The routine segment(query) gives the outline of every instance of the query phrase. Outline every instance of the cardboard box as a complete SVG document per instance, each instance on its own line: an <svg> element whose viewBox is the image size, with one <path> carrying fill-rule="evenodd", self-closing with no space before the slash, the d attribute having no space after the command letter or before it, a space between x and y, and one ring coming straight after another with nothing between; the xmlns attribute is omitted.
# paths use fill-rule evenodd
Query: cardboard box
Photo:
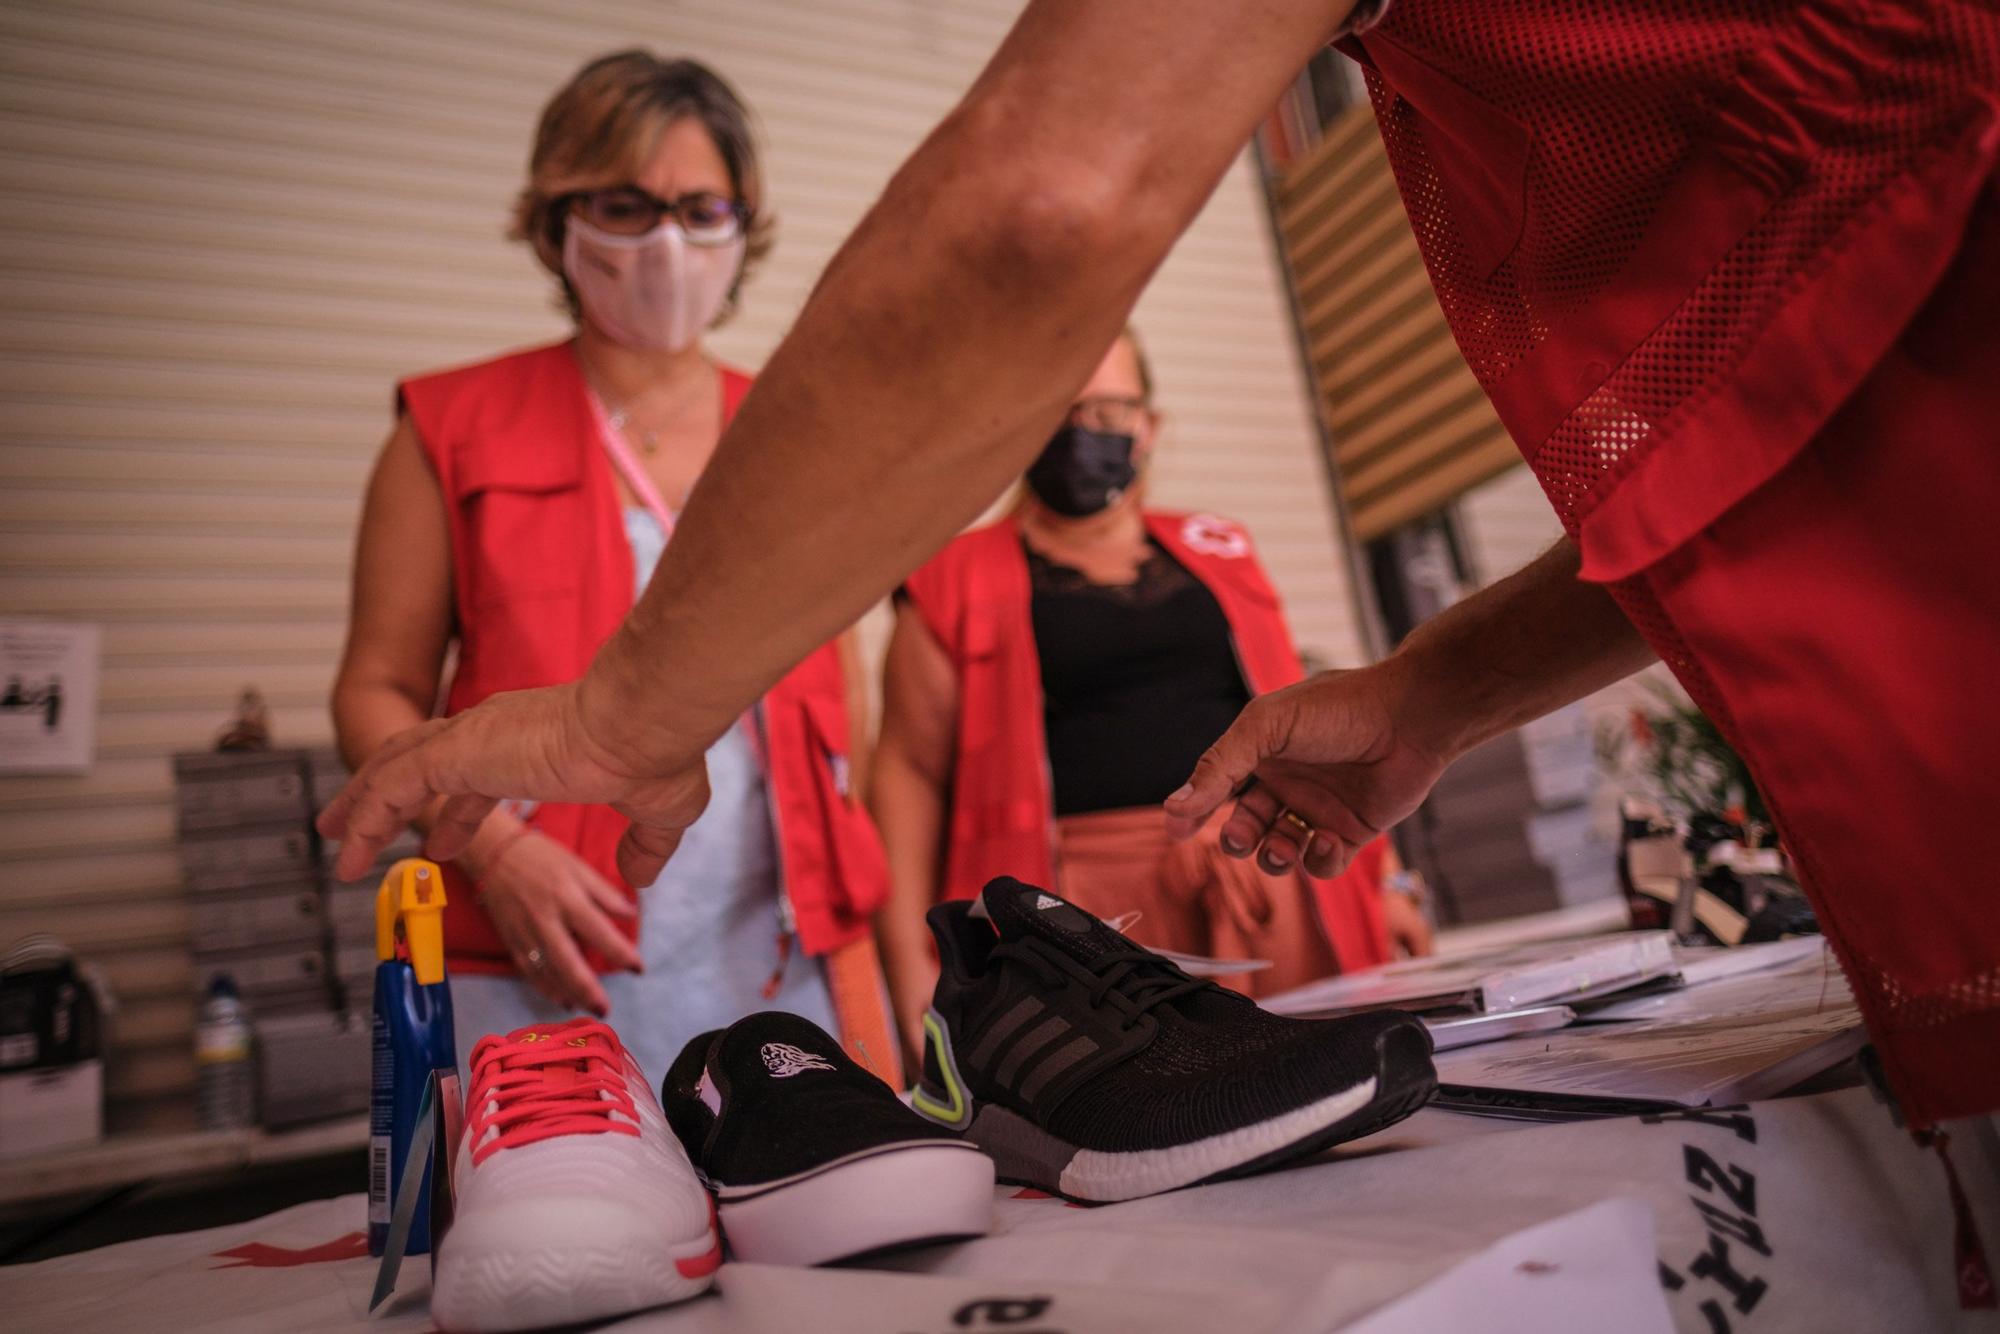
<svg viewBox="0 0 2000 1334"><path fill-rule="evenodd" d="M182 861L191 888L198 892L247 889L269 884L312 880L315 876L314 837L302 815L285 823L188 833L179 841Z"/></svg>
<svg viewBox="0 0 2000 1334"><path fill-rule="evenodd" d="M368 1108L371 1071L371 1017L365 1010L346 1014L322 1011L252 1018L257 1040L260 1122L267 1127L276 1128L356 1113Z"/></svg>
<svg viewBox="0 0 2000 1334"><path fill-rule="evenodd" d="M185 753L174 756L179 829L186 832L281 822L302 822L310 818L309 753L300 749L233 753Z"/></svg>
<svg viewBox="0 0 2000 1334"><path fill-rule="evenodd" d="M327 961L321 943L254 950L199 954L195 957L191 991L198 996L206 993L212 976L224 972L232 978L254 1017L287 1009L309 1006L325 1010L331 1000L327 984Z"/></svg>
<svg viewBox="0 0 2000 1334"><path fill-rule="evenodd" d="M344 786L351 774L336 750L330 747L322 747L307 752L306 765L310 780L309 797L314 812L325 807Z"/></svg>
<svg viewBox="0 0 2000 1334"><path fill-rule="evenodd" d="M190 932L192 946L197 955L284 945L312 945L324 939L326 905L317 887L308 882L213 894L198 894L191 899Z"/></svg>

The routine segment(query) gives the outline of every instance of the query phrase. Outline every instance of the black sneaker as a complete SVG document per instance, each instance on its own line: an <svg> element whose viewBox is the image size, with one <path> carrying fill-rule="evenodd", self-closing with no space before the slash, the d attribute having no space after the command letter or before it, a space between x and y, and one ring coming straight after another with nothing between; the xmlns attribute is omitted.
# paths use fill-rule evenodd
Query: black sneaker
<svg viewBox="0 0 2000 1334"><path fill-rule="evenodd" d="M737 1260L811 1266L879 1251L984 1234L991 1224L994 1164L973 1146L912 1113L885 1082L849 1059L835 1039L805 1018L765 1011L691 1040L663 1081L662 1102L669 1122L714 1196L725 1240Z"/></svg>
<svg viewBox="0 0 2000 1334"><path fill-rule="evenodd" d="M942 968L926 1028L924 1071L913 1105L926 1116L963 1132L996 1160L1001 1178L1085 1202L1122 1200L1254 1172L1381 1129L1422 1107L1437 1087L1429 1035L1418 1019L1394 1010L1328 1020L1298 1020L1271 1015L1241 995L1193 977L1053 894L1005 877L989 882L978 901L943 903L928 913Z"/></svg>

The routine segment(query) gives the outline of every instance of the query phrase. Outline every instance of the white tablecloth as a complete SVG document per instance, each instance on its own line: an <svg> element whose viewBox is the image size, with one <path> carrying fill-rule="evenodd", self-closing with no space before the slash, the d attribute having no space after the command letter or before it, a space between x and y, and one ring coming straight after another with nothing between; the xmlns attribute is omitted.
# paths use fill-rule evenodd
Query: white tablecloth
<svg viewBox="0 0 2000 1334"><path fill-rule="evenodd" d="M2000 1329L2000 1314L1960 1309L1951 1205L1938 1155L1914 1146L1864 1090L1854 1090L1690 1117L1522 1127L1428 1111L1382 1134L1290 1170L1115 1206L1087 1209L1003 1187L990 1238L903 1256L874 1269L801 1270L725 1264L715 1296L633 1318L615 1329L913 1334L980 1329L1099 1334L1481 1331L1901 1331ZM365 1255L363 1198L358 1195L299 1206L244 1225L147 1239L0 1272L0 1323L13 1330L309 1330L362 1329L375 1268ZM2000 1262L2000 1136L1987 1120L1959 1127L1951 1152L1990 1252ZM401 1288L374 1328L429 1329L426 1265L406 1264Z"/></svg>

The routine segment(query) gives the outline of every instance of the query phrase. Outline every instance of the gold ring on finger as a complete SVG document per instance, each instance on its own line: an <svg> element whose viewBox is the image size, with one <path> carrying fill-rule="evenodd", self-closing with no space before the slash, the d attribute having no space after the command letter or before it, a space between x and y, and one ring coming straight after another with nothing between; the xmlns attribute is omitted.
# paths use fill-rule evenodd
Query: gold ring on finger
<svg viewBox="0 0 2000 1334"><path fill-rule="evenodd" d="M1287 808L1280 811L1278 819L1289 825L1299 838L1302 848L1310 844L1316 832L1313 826L1293 810Z"/></svg>

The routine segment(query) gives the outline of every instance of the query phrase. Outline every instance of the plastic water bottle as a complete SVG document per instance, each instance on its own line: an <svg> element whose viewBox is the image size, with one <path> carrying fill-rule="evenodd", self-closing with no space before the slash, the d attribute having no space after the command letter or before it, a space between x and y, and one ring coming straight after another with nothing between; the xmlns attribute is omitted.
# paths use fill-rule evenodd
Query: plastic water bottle
<svg viewBox="0 0 2000 1334"><path fill-rule="evenodd" d="M197 1096L199 1124L205 1129L227 1129L251 1126L255 1119L255 1086L251 1024L232 977L219 973L212 979L207 997L200 1010L196 1030Z"/></svg>

